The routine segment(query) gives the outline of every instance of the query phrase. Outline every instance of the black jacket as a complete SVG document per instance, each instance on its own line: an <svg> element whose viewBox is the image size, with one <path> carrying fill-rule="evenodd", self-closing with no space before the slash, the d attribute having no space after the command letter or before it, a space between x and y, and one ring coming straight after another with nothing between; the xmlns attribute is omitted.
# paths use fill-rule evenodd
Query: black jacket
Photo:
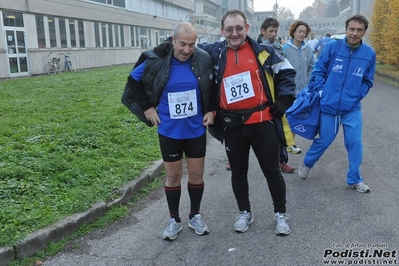
<svg viewBox="0 0 399 266"><path fill-rule="evenodd" d="M172 45L162 44L155 49L145 52L141 55L135 67L147 60L142 79L139 83L129 75L122 98L122 102L137 116L148 125L152 126L145 117L144 112L150 108L158 106L160 96L169 78L170 62L173 52ZM205 52L196 47L191 60L192 70L196 77L200 86L202 97L201 101L204 113L216 110L216 94L212 93L213 75L212 67L213 65L211 57Z"/></svg>

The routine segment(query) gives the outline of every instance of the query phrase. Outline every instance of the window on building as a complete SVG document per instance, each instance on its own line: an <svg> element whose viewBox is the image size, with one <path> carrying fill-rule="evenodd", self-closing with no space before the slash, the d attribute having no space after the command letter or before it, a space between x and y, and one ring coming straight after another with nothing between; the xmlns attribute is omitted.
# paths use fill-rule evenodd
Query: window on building
<svg viewBox="0 0 399 266"><path fill-rule="evenodd" d="M55 24L54 17L50 16L48 18L49 33L50 39L50 47L57 47L56 36Z"/></svg>
<svg viewBox="0 0 399 266"><path fill-rule="evenodd" d="M84 48L85 46L85 41L84 28L84 24L82 20L78 20L78 27L79 37L80 47Z"/></svg>
<svg viewBox="0 0 399 266"><path fill-rule="evenodd" d="M124 32L124 26L122 25L120 25L120 43L121 41L120 45L121 47L125 47L125 43Z"/></svg>
<svg viewBox="0 0 399 266"><path fill-rule="evenodd" d="M113 24L109 24L108 31L108 37L109 43L109 47L114 47L114 40L113 35L114 37L113 33L114 32L113 30L114 26Z"/></svg>
<svg viewBox="0 0 399 266"><path fill-rule="evenodd" d="M148 28L144 27L140 27L140 43L139 47L141 47L143 49L147 49L149 45L148 34Z"/></svg>
<svg viewBox="0 0 399 266"><path fill-rule="evenodd" d="M136 43L135 47L140 47L140 43L139 38L140 27L135 27L135 37Z"/></svg>
<svg viewBox="0 0 399 266"><path fill-rule="evenodd" d="M100 31L101 23L97 22L94 22L94 26L95 40L95 47L102 47L101 42L100 35Z"/></svg>
<svg viewBox="0 0 399 266"><path fill-rule="evenodd" d="M166 38L166 30L158 30L159 34L159 43L161 43L166 40L167 36Z"/></svg>
<svg viewBox="0 0 399 266"><path fill-rule="evenodd" d="M3 22L4 26L15 27L24 27L24 25L22 13L7 11L3 11Z"/></svg>
<svg viewBox="0 0 399 266"><path fill-rule="evenodd" d="M90 1L104 4L111 5L119 7L123 7L123 8L127 7L125 5L125 0L90 0Z"/></svg>
<svg viewBox="0 0 399 266"><path fill-rule="evenodd" d="M130 30L131 44L130 43L131 47L135 47L135 28L134 26L130 26Z"/></svg>
<svg viewBox="0 0 399 266"><path fill-rule="evenodd" d="M214 17L217 17L217 9L215 8L204 5L203 8L203 12L204 10L205 15L210 15Z"/></svg>
<svg viewBox="0 0 399 266"><path fill-rule="evenodd" d="M45 48L45 36L44 23L43 16L36 16L36 28L37 32L38 48Z"/></svg>
<svg viewBox="0 0 399 266"><path fill-rule="evenodd" d="M125 4L125 0L113 0L113 3L111 3L115 6L124 8L126 7Z"/></svg>
<svg viewBox="0 0 399 266"><path fill-rule="evenodd" d="M67 46L67 41L66 28L65 19L63 18L59 18L59 26L60 32L61 44L61 48L66 48Z"/></svg>
<svg viewBox="0 0 399 266"><path fill-rule="evenodd" d="M108 33L107 28L110 26L106 23L101 23L102 27L101 26L102 30L102 46L100 47L108 47L107 36L107 31Z"/></svg>
<svg viewBox="0 0 399 266"><path fill-rule="evenodd" d="M28 72L28 70L27 57L19 57L20 68L20 72Z"/></svg>
<svg viewBox="0 0 399 266"><path fill-rule="evenodd" d="M120 25L114 25L114 29L115 41L115 47L120 47L119 35L119 31Z"/></svg>
<svg viewBox="0 0 399 266"><path fill-rule="evenodd" d="M340 3L340 10L342 11L346 9L349 9L351 5L351 1L349 0L342 0Z"/></svg>
<svg viewBox="0 0 399 266"><path fill-rule="evenodd" d="M75 20L70 18L69 21L69 29L70 35L71 47L77 47L76 38L75 24Z"/></svg>

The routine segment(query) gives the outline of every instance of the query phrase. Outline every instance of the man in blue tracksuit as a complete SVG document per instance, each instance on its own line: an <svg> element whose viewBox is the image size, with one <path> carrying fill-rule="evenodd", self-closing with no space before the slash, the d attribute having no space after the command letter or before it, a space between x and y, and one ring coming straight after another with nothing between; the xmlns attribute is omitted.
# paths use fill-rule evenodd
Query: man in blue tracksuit
<svg viewBox="0 0 399 266"><path fill-rule="evenodd" d="M376 53L371 47L362 42L362 38L365 34L368 27L368 21L363 15L354 15L345 22L346 32L346 37L341 41L332 41L326 46L325 50L320 56L311 75L311 82L310 86L314 86L321 96L320 104L321 110L319 137L314 139L312 144L305 156L303 163L299 168L298 175L305 179L308 175L311 169L334 140L339 130L339 127L342 123L344 134L344 143L348 153L349 167L346 180L348 186L364 193L370 192L370 188L364 183L361 175L360 168L363 153L362 132L361 100L366 96L373 84L376 60Z"/></svg>
<svg viewBox="0 0 399 266"><path fill-rule="evenodd" d="M321 53L330 41L332 41L331 34L327 33L324 38L320 39L314 47L314 52L317 53L321 54Z"/></svg>

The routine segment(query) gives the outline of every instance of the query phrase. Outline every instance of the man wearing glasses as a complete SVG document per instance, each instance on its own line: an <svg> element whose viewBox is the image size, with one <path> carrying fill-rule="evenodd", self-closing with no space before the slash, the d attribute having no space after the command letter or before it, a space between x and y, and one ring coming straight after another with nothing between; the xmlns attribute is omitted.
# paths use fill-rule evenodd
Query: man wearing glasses
<svg viewBox="0 0 399 266"><path fill-rule="evenodd" d="M234 224L234 231L239 232L244 232L248 230L250 224L254 221L249 198L248 170L249 153L251 146L255 154L268 183L269 190L273 200L277 235L287 235L291 232L288 222L289 217L286 212L286 187L284 179L280 171L279 156L280 138L284 143L284 126L289 126L283 115L295 99L295 72L290 63L277 53L271 46L261 45L247 36L249 28L245 15L241 10L234 9L226 11L221 20L221 32L225 40L221 42L199 45L203 49L207 51L213 59L216 80L215 88L219 93L215 123L210 132L215 137L225 142L225 148L231 167L232 174L231 179L233 191L238 205L239 213Z"/></svg>

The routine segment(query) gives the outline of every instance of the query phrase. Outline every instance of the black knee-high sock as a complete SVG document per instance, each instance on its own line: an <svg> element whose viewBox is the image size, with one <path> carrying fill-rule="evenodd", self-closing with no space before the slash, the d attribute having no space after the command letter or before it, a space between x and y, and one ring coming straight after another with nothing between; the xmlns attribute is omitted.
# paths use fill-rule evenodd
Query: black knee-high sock
<svg viewBox="0 0 399 266"><path fill-rule="evenodd" d="M199 213L200 211L200 206L204 189L204 183L200 184L192 184L188 183L187 188L188 186L188 191L190 198L191 203L190 212L189 218L191 219L194 215Z"/></svg>
<svg viewBox="0 0 399 266"><path fill-rule="evenodd" d="M175 222L180 222L179 211L179 205L181 193L181 186L173 187L169 187L165 186L165 192L167 200L169 210L170 214L170 217L175 219L177 221Z"/></svg>

